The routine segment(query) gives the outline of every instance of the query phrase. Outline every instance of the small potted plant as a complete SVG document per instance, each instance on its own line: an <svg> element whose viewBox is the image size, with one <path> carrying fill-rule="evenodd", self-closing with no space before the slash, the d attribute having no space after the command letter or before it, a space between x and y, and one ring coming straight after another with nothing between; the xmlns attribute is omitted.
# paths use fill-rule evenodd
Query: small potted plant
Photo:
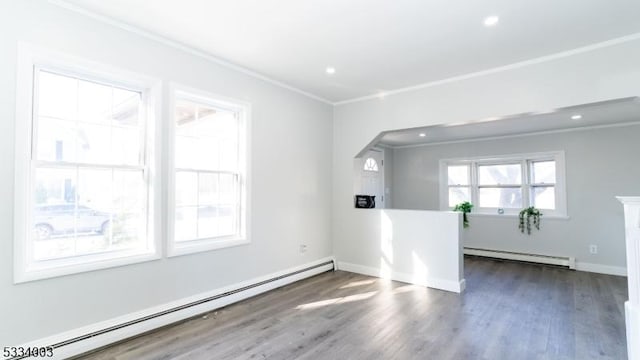
<svg viewBox="0 0 640 360"><path fill-rule="evenodd" d="M469 227L469 223L467 215L467 213L471 212L473 206L474 205L467 201L466 201L456 205L453 210L454 211L458 211L463 213L463 227L465 228Z"/></svg>
<svg viewBox="0 0 640 360"><path fill-rule="evenodd" d="M520 211L519 216L519 228L522 233L524 233L526 229L528 235L530 235L532 227L532 221L534 227L538 230L540 230L540 219L543 214L540 211L540 210L532 206L524 209Z"/></svg>

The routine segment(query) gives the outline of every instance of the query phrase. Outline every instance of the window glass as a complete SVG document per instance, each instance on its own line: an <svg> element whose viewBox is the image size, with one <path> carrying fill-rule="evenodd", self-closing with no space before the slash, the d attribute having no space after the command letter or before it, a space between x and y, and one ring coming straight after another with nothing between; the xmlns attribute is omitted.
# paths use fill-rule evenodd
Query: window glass
<svg viewBox="0 0 640 360"><path fill-rule="evenodd" d="M555 187L550 186L548 187L533 187L532 190L533 206L542 209L555 209Z"/></svg>
<svg viewBox="0 0 640 360"><path fill-rule="evenodd" d="M367 158L364 164L364 170L367 171L377 172L378 170L378 165L375 159L371 158Z"/></svg>
<svg viewBox="0 0 640 360"><path fill-rule="evenodd" d="M523 208L522 196L522 192L521 188L479 188L479 207L500 208Z"/></svg>
<svg viewBox="0 0 640 360"><path fill-rule="evenodd" d="M520 164L502 164L498 165L478 165L478 185L517 185L522 183L522 173Z"/></svg>
<svg viewBox="0 0 640 360"><path fill-rule="evenodd" d="M470 193L470 188L464 187L449 187L449 207L453 207L459 203L467 201L471 202Z"/></svg>
<svg viewBox="0 0 640 360"><path fill-rule="evenodd" d="M448 185L469 185L469 165L453 165L448 167Z"/></svg>
<svg viewBox="0 0 640 360"><path fill-rule="evenodd" d="M533 161L531 167L532 183L537 184L555 184L556 180L556 168L555 161Z"/></svg>
<svg viewBox="0 0 640 360"><path fill-rule="evenodd" d="M176 168L211 170L217 170L236 171L238 163L238 120L235 112L182 100L178 102L176 109L176 137L175 164Z"/></svg>

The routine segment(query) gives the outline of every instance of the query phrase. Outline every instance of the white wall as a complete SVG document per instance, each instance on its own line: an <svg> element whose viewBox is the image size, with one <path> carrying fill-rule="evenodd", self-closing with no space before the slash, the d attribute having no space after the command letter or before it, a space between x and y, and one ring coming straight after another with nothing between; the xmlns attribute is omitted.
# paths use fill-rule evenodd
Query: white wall
<svg viewBox="0 0 640 360"><path fill-rule="evenodd" d="M332 110L330 106L168 46L57 7L46 2L33 0L10 1L2 0L0 14L0 163L3 169L0 173L0 339L2 346L14 345L221 287L306 263L332 254L330 238L331 163L329 154L332 134ZM13 248L14 131L15 121L28 121L15 118L16 63L18 40L163 79L165 85L171 81L225 96L243 100L252 103L252 241L250 245L21 284L13 285ZM300 254L298 245L303 242L308 245L308 252ZM169 109L165 106L163 115L166 120Z"/></svg>
<svg viewBox="0 0 640 360"><path fill-rule="evenodd" d="M393 207L405 209L439 210L439 160L444 159L529 153L561 150L565 151L568 211L569 219L556 219L543 216L541 230L528 235L521 234L517 227L518 221L517 217L470 215L470 227L465 230L465 246L479 248L575 257L579 268L586 263L625 268L624 215L615 195L639 193L640 167L631 165L637 162L637 156L640 152L640 125L575 131L531 136L395 149L394 193L396 197ZM589 254L589 244L598 245L599 254Z"/></svg>
<svg viewBox="0 0 640 360"><path fill-rule="evenodd" d="M354 222L355 229L352 233L352 241L344 246L351 246L355 244L363 245L360 249L354 248L355 257L350 261L341 261L337 264L339 269L455 292L460 292L464 289L462 241L461 237L462 225L461 213L433 211L386 209L351 209L350 214Z"/></svg>
<svg viewBox="0 0 640 360"><path fill-rule="evenodd" d="M351 189L353 157L382 131L438 124L467 122L491 117L554 109L573 105L640 95L640 40L636 40L543 62L533 62L526 66L514 66L501 71L374 99L337 106L334 111L333 164L333 209L332 216L334 252L339 261L354 262L374 262L375 258L361 254L366 244L353 236L363 224L357 222L353 210ZM637 189L628 195L640 195L640 184Z"/></svg>

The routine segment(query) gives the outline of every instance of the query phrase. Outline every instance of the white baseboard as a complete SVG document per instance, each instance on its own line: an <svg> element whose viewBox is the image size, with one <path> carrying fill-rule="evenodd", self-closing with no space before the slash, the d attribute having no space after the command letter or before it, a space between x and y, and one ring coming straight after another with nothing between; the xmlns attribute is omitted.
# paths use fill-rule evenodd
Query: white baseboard
<svg viewBox="0 0 640 360"><path fill-rule="evenodd" d="M108 320L68 331L21 345L21 347L46 347L114 327L162 312L222 294L228 293L272 279L282 277L277 280L246 289L220 298L182 309L117 329L62 346L54 349L54 355L51 359L64 359L90 351L133 336L182 320L205 313L251 297L283 286L333 269L333 265L329 264L306 271L302 270L330 261L336 262L332 256L322 259L267 275L185 298L156 306ZM302 272L287 276L298 271Z"/></svg>
<svg viewBox="0 0 640 360"><path fill-rule="evenodd" d="M512 260L554 265L566 266L571 269L581 271L621 276L627 276L627 271L625 267L596 264L577 261L574 257L562 257L542 255L519 253L488 249L468 248L464 247L464 254L477 256Z"/></svg>
<svg viewBox="0 0 640 360"><path fill-rule="evenodd" d="M429 278L425 281L416 281L413 274L392 271L387 277L381 269L377 268L344 262L338 262L336 267L340 270L351 272L382 278L386 278L398 281L447 291L461 293L464 289L466 283L464 279L458 281L454 281L435 278Z"/></svg>
<svg viewBox="0 0 640 360"><path fill-rule="evenodd" d="M622 267L589 263L582 262L576 261L576 270L581 271L597 273L612 275L623 276L627 276L627 271L626 267Z"/></svg>
<svg viewBox="0 0 640 360"><path fill-rule="evenodd" d="M625 304L626 324L627 339L628 355L628 360L640 360L640 307L632 305L628 300Z"/></svg>
<svg viewBox="0 0 640 360"><path fill-rule="evenodd" d="M470 255L502 259L521 261L545 264L562 266L566 266L571 269L575 269L575 258L563 256L552 256L540 254L524 253L491 249L472 248L464 247L463 251L465 255Z"/></svg>

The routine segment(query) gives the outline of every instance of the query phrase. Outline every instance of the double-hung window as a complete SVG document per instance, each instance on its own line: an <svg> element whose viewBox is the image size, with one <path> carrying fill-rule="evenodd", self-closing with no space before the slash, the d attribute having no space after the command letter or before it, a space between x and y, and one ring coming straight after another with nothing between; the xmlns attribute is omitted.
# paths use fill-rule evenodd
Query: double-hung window
<svg viewBox="0 0 640 360"><path fill-rule="evenodd" d="M157 245L153 239L153 199L150 174L152 170L151 150L154 140L149 132L153 127L152 115L148 107L152 83L143 81L130 82L130 75L120 76L111 70L100 72L99 65L89 64L84 65L74 61L51 61L55 56L46 57L47 61L39 63L33 55L22 67L22 90L19 94L20 112L27 116L21 116L17 128L16 190L16 278L17 282L118 265L157 257Z"/></svg>
<svg viewBox="0 0 640 360"><path fill-rule="evenodd" d="M174 86L173 96L172 145L172 175L173 179L170 192L170 231L169 256L231 246L248 242L246 232L247 227L246 124L248 106L237 102L224 100L214 95L205 94L194 90L185 90Z"/></svg>
<svg viewBox="0 0 640 360"><path fill-rule="evenodd" d="M559 152L542 153L479 158L441 160L441 209L450 209L461 202L468 201L474 204L473 212L491 214L517 214L521 209L531 206L539 207L546 216L566 216L566 194L564 174L564 152Z"/></svg>

